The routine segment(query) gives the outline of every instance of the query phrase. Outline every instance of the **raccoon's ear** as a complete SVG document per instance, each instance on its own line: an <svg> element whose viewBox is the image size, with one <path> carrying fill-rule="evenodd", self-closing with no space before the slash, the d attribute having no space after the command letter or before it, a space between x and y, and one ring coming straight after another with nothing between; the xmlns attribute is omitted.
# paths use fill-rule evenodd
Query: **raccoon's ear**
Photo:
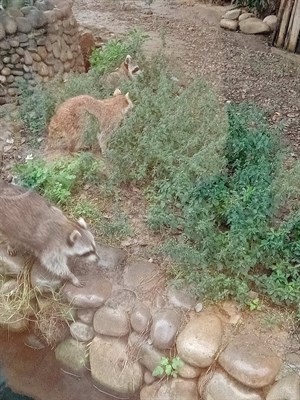
<svg viewBox="0 0 300 400"><path fill-rule="evenodd" d="M132 102L131 101L129 97L129 92L125 94L125 98L126 98L128 102Z"/></svg>
<svg viewBox="0 0 300 400"><path fill-rule="evenodd" d="M116 96L122 94L119 88L116 88L113 94L113 96Z"/></svg>
<svg viewBox="0 0 300 400"><path fill-rule="evenodd" d="M78 222L78 223L82 228L87 229L87 225L85 221L82 217L80 217L77 222Z"/></svg>
<svg viewBox="0 0 300 400"><path fill-rule="evenodd" d="M125 65L129 65L131 63L132 59L130 55L127 55L125 59L125 63L124 61Z"/></svg>
<svg viewBox="0 0 300 400"><path fill-rule="evenodd" d="M81 236L80 232L77 230L73 230L70 234L68 238L68 241L71 246L75 245L74 244Z"/></svg>

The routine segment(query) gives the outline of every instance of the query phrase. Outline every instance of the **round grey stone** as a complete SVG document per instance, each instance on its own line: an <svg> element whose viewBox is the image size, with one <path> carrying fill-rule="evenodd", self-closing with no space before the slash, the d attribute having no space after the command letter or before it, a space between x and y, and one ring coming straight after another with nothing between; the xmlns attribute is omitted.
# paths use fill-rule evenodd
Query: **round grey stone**
<svg viewBox="0 0 300 400"><path fill-rule="evenodd" d="M9 34L15 34L17 31L17 24L15 20L11 17L8 16L2 19L2 23L4 27L6 33Z"/></svg>
<svg viewBox="0 0 300 400"><path fill-rule="evenodd" d="M24 33L30 33L32 29L32 24L31 26L30 20L24 17L17 17L16 20L17 25L18 29L19 32Z"/></svg>
<svg viewBox="0 0 300 400"><path fill-rule="evenodd" d="M4 39L5 37L5 29L2 23L0 21L0 40Z"/></svg>
<svg viewBox="0 0 300 400"><path fill-rule="evenodd" d="M121 337L126 335L129 333L130 329L129 321L127 313L122 310L118 309L114 309L110 307L105 306L96 311L94 318L93 325L95 331L100 334L104 335Z"/></svg>
<svg viewBox="0 0 300 400"><path fill-rule="evenodd" d="M94 331L92 327L83 323L83 322L76 321L70 325L70 332L73 338L77 340L82 342L86 342L92 340L94 336Z"/></svg>
<svg viewBox="0 0 300 400"><path fill-rule="evenodd" d="M146 332L149 327L151 320L151 314L149 308L145 305L141 303L138 303L134 308L131 314L130 319L131 325L134 330L139 333Z"/></svg>
<svg viewBox="0 0 300 400"><path fill-rule="evenodd" d="M153 321L150 334L150 337L155 347L161 350L164 350L172 348L175 342L177 333L179 329L181 322L181 316L179 312L175 310L170 309L166 309L157 311L153 317Z"/></svg>

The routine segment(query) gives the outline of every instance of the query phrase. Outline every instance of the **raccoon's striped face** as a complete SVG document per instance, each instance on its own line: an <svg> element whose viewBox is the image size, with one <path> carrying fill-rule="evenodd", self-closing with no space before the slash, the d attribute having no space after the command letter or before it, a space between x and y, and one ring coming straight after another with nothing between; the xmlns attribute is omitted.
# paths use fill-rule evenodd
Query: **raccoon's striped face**
<svg viewBox="0 0 300 400"><path fill-rule="evenodd" d="M78 222L78 229L76 229L70 234L69 241L71 245L71 249L72 256L78 256L86 258L89 262L95 262L99 260L99 254L98 256L94 238L91 232L89 231L85 222L81 217Z"/></svg>

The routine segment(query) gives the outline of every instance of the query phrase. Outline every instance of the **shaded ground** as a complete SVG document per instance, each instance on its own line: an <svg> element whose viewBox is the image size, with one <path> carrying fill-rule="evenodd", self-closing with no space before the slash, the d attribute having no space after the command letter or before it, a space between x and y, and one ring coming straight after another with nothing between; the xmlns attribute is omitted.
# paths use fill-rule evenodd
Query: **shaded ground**
<svg viewBox="0 0 300 400"><path fill-rule="evenodd" d="M75 0L74 9L77 21L105 39L124 33L133 28L140 27L150 35L150 39L144 48L149 52L156 51L162 46L162 36L166 43L165 51L177 77L183 80L197 76L201 76L210 81L217 90L222 101L253 101L262 106L270 113L270 119L275 123L284 122L286 136L293 145L293 152L300 153L300 63L295 63L287 58L273 53L270 46L271 38L263 36L249 36L236 32L225 31L218 26L220 18L226 8L218 6L209 6L193 1L185 2L181 0L155 0L150 11L143 0L129 1L120 1Z"/></svg>

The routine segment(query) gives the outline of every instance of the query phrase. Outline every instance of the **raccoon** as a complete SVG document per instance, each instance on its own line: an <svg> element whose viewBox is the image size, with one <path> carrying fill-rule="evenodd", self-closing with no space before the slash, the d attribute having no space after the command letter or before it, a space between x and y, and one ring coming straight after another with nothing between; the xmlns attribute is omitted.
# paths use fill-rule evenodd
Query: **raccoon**
<svg viewBox="0 0 300 400"><path fill-rule="evenodd" d="M122 80L132 80L136 78L141 72L139 66L133 63L131 55L127 55L125 59L119 67L113 72L101 79L105 86L106 86L113 89L117 88L120 84Z"/></svg>
<svg viewBox="0 0 300 400"><path fill-rule="evenodd" d="M67 280L71 281L73 285L80 287L84 285L69 269L67 263L68 257L75 256L85 257L88 261L95 262L99 262L99 257L96 251L95 242L93 235L88 229L84 219L80 218L77 222L73 222L66 218L61 210L53 206L37 193L19 186L0 181L0 232L9 242L7 250L11 256L16 255L16 248L22 248L34 254L40 261L41 265L51 273Z"/></svg>
<svg viewBox="0 0 300 400"><path fill-rule="evenodd" d="M84 141L85 137L84 132L87 120L87 113L91 114L97 118L100 126L100 130L97 136L98 141L102 154L105 154L107 143L112 134L119 125L124 117L133 106L128 93L123 95L119 89L116 89L112 98L102 100L98 100L88 95L83 95L71 98L67 100L59 106L56 113L51 120L49 125L46 149L46 154L50 155L56 152L64 152L73 153L83 149L85 144Z"/></svg>

